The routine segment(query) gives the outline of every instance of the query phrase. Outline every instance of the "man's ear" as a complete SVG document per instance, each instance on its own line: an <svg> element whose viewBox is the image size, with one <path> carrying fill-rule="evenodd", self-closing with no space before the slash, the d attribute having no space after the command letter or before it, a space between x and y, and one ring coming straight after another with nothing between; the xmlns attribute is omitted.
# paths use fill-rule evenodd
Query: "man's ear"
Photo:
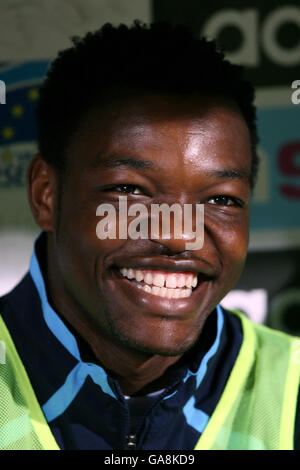
<svg viewBox="0 0 300 470"><path fill-rule="evenodd" d="M54 169L38 154L32 160L27 172L27 191L31 210L36 223L43 230L52 232L55 228L55 219L56 215L55 212L57 196L58 178Z"/></svg>

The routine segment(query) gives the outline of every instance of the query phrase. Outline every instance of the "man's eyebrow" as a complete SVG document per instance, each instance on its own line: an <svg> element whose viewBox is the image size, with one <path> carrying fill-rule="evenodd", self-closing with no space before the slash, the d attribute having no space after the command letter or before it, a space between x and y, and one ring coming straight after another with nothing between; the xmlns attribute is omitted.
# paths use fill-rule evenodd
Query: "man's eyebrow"
<svg viewBox="0 0 300 470"><path fill-rule="evenodd" d="M91 167L95 169L96 168L106 168L110 169L117 168L121 167L126 168L141 170L155 169L156 167L155 163L151 161L132 156L122 156L114 154L104 157L98 156L92 164Z"/></svg>
<svg viewBox="0 0 300 470"><path fill-rule="evenodd" d="M238 180L243 181L250 182L251 176L250 172L246 170L233 168L228 168L230 169L218 169L206 170L205 173L208 177L214 177L224 179Z"/></svg>
<svg viewBox="0 0 300 470"><path fill-rule="evenodd" d="M117 168L125 168L141 170L146 170L150 169L158 171L158 167L153 161L142 159L138 157L130 156L123 156L115 154L111 154L111 155L104 157L98 155L94 162L93 162L91 166L93 169L100 168L106 168L110 169ZM250 182L250 173L246 170L234 168L227 169L210 169L203 171L208 177L226 179L237 180Z"/></svg>

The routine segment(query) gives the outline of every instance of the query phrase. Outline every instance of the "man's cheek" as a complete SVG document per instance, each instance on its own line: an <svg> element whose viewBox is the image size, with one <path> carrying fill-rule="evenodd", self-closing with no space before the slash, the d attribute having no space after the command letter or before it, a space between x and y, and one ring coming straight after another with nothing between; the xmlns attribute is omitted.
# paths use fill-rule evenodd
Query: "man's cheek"
<svg viewBox="0 0 300 470"><path fill-rule="evenodd" d="M247 244L244 240L238 239L234 245L229 248L230 251L224 265L226 276L230 290L238 280L243 270L246 261L247 253Z"/></svg>
<svg viewBox="0 0 300 470"><path fill-rule="evenodd" d="M149 215L145 206L143 206L145 213L141 218L141 214L137 217L127 213L127 209L120 210L117 212L112 204L100 204L96 211L97 220L95 233L98 239L102 241L109 240L122 240L142 238L147 239L151 238L149 231L149 224L151 227L151 223L149 220Z"/></svg>

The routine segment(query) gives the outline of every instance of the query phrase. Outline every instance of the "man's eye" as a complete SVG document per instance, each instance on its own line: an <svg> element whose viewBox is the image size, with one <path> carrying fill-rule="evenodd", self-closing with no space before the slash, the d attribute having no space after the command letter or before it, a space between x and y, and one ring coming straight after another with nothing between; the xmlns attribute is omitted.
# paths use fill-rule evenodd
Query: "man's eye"
<svg viewBox="0 0 300 470"><path fill-rule="evenodd" d="M218 196L214 196L207 200L208 203L221 206L232 206L243 207L243 203L239 199L232 197L224 195L216 195Z"/></svg>
<svg viewBox="0 0 300 470"><path fill-rule="evenodd" d="M118 185L111 188L110 189L110 190L122 192L127 194L131 194L138 195L143 194L141 190L137 186L128 184L121 184L123 185Z"/></svg>

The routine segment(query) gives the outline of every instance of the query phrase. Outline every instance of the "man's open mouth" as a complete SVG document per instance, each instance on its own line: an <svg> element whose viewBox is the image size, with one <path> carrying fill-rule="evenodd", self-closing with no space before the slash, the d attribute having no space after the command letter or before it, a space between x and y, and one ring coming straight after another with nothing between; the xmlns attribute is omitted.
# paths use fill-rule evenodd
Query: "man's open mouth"
<svg viewBox="0 0 300 470"><path fill-rule="evenodd" d="M136 285L139 288L150 294L161 297L172 299L177 299L189 297L198 284L198 275L194 272L169 272L156 269L138 269L122 267L119 270L122 276L126 278Z"/></svg>

